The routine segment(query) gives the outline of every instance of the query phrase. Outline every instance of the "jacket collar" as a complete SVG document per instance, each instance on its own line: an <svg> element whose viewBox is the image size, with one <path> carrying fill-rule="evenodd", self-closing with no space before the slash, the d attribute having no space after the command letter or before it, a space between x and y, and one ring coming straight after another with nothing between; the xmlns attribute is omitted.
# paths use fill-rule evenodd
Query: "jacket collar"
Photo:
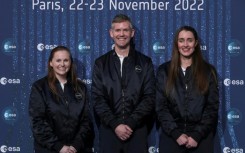
<svg viewBox="0 0 245 153"><path fill-rule="evenodd" d="M135 49L132 47L130 47L129 53L127 57L129 57L130 58L135 56ZM114 48L112 51L112 55L115 56L117 56L118 58L118 56Z"/></svg>
<svg viewBox="0 0 245 153"><path fill-rule="evenodd" d="M136 61L137 61L135 57L136 52L134 48L132 47L131 47L129 52L128 57L127 56L124 60L124 62L128 62L123 64L131 65L130 66L126 66L126 68L123 73L124 77L126 73L126 77L127 78L123 78L127 80L126 82L128 82L129 81L131 77L129 77L133 74L133 70L134 72L136 68L135 68L137 64L136 65ZM117 54L113 48L112 53L111 59L113 62L114 63L110 65L111 72L110 70L110 72L113 79L114 81L117 78L121 79L120 64L119 58Z"/></svg>

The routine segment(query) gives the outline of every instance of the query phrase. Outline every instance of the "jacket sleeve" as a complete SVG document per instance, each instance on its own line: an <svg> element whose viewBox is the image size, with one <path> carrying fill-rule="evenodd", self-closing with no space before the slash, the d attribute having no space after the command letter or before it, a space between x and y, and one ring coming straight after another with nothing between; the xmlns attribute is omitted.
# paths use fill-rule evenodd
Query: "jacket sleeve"
<svg viewBox="0 0 245 153"><path fill-rule="evenodd" d="M138 96L141 96L140 99L141 100L132 113L129 118L125 121L128 126L132 129L135 129L137 125L139 125L143 122L144 122L147 117L150 117L150 115L153 115L155 104L155 78L153 65L151 60L149 60L146 66L145 71L145 76L141 91L140 95Z"/></svg>
<svg viewBox="0 0 245 153"><path fill-rule="evenodd" d="M156 111L158 119L158 120L160 123L162 130L168 135L172 136L174 139L175 141L181 134L181 133L178 129L178 127L170 111L168 103L168 99L165 93L165 85L167 78L166 70L163 69L163 66L160 66L158 70L156 80Z"/></svg>
<svg viewBox="0 0 245 153"><path fill-rule="evenodd" d="M31 89L30 97L29 102L29 111L31 127L35 141L39 144L50 149L55 148L58 152L63 146L64 145L60 142L59 142L57 137L54 133L53 129L52 129L47 121L47 118L45 112L46 112L45 107L45 96L42 90L38 85L34 83Z"/></svg>
<svg viewBox="0 0 245 153"><path fill-rule="evenodd" d="M121 124L120 122L113 113L110 108L108 104L108 100L105 95L102 82L102 73L101 75L102 68L99 66L103 65L101 64L96 61L93 69L92 82L92 89L91 87L92 93L92 99L94 106L94 110L95 112L98 116L101 122L105 125L109 126L113 129L114 129L120 124Z"/></svg>
<svg viewBox="0 0 245 153"><path fill-rule="evenodd" d="M202 118L199 124L195 127L194 132L193 132L189 135L195 140L198 142L203 138L207 136L210 132L210 131L214 131L214 129L216 129L218 117L219 101L219 91L218 87L217 74L215 69L213 68L212 68L209 79L209 87L206 97L207 95L207 99L202 116Z"/></svg>
<svg viewBox="0 0 245 153"><path fill-rule="evenodd" d="M89 106L87 95L88 94L85 94L84 103L84 107L83 112L80 118L79 125L79 129L76 135L76 136L72 142L71 145L72 146L78 151L83 150L93 145L89 143L92 143L94 136L92 123L92 119L90 111Z"/></svg>

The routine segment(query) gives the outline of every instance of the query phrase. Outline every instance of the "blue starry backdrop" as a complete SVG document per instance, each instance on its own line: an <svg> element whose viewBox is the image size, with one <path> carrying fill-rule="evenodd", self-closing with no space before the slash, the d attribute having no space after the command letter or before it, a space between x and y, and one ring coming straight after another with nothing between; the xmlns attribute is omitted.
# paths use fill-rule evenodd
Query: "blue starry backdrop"
<svg viewBox="0 0 245 153"><path fill-rule="evenodd" d="M162 63L170 60L173 39L175 31L182 25L191 25L197 30L201 39L201 45L203 54L206 60L216 67L219 77L220 101L219 118L215 140L215 153L243 153L245 150L245 138L242 130L245 126L244 117L245 103L244 87L245 71L244 64L245 26L244 13L245 1L241 0L121 0L5 0L1 0L0 8L0 43L1 47L0 54L0 111L1 115L0 124L0 152L10 152L33 153L33 138L30 128L28 112L28 103L31 85L33 82L47 74L47 61L51 49L58 45L64 45L70 48L77 66L78 76L85 82L90 90L91 84L91 76L94 60L111 49L113 45L113 41L109 37L109 31L112 18L119 13L127 14L131 18L136 30L134 41L136 49L151 57L154 63L155 69ZM149 136L149 153L158 153L158 140L159 130L155 124ZM94 141L94 152L98 152L98 130L95 126L96 137Z"/></svg>

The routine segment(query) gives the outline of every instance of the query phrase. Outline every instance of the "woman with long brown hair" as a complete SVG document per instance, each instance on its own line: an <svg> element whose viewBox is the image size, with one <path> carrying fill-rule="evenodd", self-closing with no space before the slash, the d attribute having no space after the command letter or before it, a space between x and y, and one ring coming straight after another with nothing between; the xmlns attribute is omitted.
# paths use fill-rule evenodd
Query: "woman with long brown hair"
<svg viewBox="0 0 245 153"><path fill-rule="evenodd" d="M201 51L200 44L196 30L189 26L182 26L176 33L174 40L171 61L165 63L159 66L157 73L156 94L156 110L162 131L160 136L159 153L213 153L213 138L217 123L219 102L217 75L214 67L203 59Z"/></svg>

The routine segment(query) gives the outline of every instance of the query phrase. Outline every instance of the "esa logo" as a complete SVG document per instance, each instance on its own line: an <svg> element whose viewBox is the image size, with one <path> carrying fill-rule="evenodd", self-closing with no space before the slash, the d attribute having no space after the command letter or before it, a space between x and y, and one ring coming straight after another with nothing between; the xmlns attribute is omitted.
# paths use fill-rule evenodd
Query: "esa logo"
<svg viewBox="0 0 245 153"><path fill-rule="evenodd" d="M232 109L228 110L227 115L227 119L228 123L232 125L236 125L240 123L242 120L242 115L241 111L235 108L230 108Z"/></svg>
<svg viewBox="0 0 245 153"><path fill-rule="evenodd" d="M82 82L84 82L86 84L92 84L92 80L90 79L83 79Z"/></svg>
<svg viewBox="0 0 245 153"><path fill-rule="evenodd" d="M46 45L42 43L40 43L37 45L37 49L38 51L51 50L56 47L58 46L56 45Z"/></svg>
<svg viewBox="0 0 245 153"><path fill-rule="evenodd" d="M166 47L165 43L161 42L155 42L153 45L153 51L156 53L164 53L166 51Z"/></svg>
<svg viewBox="0 0 245 153"><path fill-rule="evenodd" d="M11 124L12 125L17 122L19 117L18 112L18 110L14 107L6 107L8 108L4 108L4 111L3 109L1 116L2 114L2 118L7 124Z"/></svg>
<svg viewBox="0 0 245 153"><path fill-rule="evenodd" d="M201 50L207 50L207 46L206 45L202 45L200 46Z"/></svg>
<svg viewBox="0 0 245 153"><path fill-rule="evenodd" d="M243 49L243 46L241 42L237 40L231 40L229 43L227 49L229 50L227 50L230 55L232 56L236 56L240 55Z"/></svg>
<svg viewBox="0 0 245 153"><path fill-rule="evenodd" d="M223 149L223 153L243 153L243 149L241 148L232 148L232 149L228 147L226 147Z"/></svg>
<svg viewBox="0 0 245 153"><path fill-rule="evenodd" d="M228 78L224 79L224 85L227 86L234 85L235 86L244 85L244 80L232 80Z"/></svg>
<svg viewBox="0 0 245 153"><path fill-rule="evenodd" d="M16 41L15 43L14 39L10 38L11 39L5 39L7 40L3 41L2 46L3 51L5 54L12 55L14 53L16 53L17 48Z"/></svg>
<svg viewBox="0 0 245 153"><path fill-rule="evenodd" d="M19 152L20 151L20 147L9 147L5 145L2 145L0 149L2 153L11 152Z"/></svg>
<svg viewBox="0 0 245 153"><path fill-rule="evenodd" d="M89 41L84 41L78 44L78 49L80 53L90 53L91 51L91 46Z"/></svg>
<svg viewBox="0 0 245 153"><path fill-rule="evenodd" d="M149 146L148 152L151 153L159 153L159 148L157 148L153 146L151 146L150 148Z"/></svg>
<svg viewBox="0 0 245 153"><path fill-rule="evenodd" d="M17 116L17 114L11 110L6 110L4 113L4 119L7 120L16 120Z"/></svg>
<svg viewBox="0 0 245 153"><path fill-rule="evenodd" d="M5 85L8 83L11 84L20 84L20 79L7 79L6 77L2 77L0 80L0 84Z"/></svg>

